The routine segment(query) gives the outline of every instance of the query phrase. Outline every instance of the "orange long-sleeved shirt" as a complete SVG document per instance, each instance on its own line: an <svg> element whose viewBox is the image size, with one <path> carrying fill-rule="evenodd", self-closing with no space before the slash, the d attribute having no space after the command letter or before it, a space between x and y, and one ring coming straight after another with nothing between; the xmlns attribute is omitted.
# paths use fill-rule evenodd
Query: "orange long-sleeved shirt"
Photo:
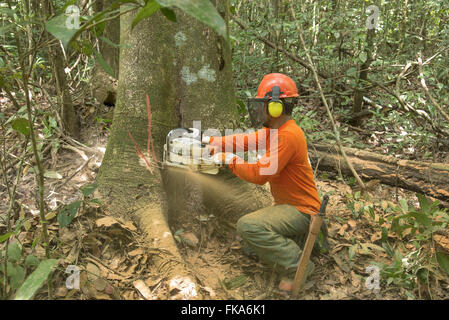
<svg viewBox="0 0 449 320"><path fill-rule="evenodd" d="M318 213L321 205L313 175L313 171L309 162L306 140L302 130L294 120L289 120L276 131L265 128L250 134L238 134L211 138L211 145L216 146L223 152L238 152L256 150L261 150L266 144L266 152L257 163L248 163L237 157L229 165L230 170L238 177L249 182L262 185L269 181L275 204L291 204L303 213L314 215Z"/></svg>

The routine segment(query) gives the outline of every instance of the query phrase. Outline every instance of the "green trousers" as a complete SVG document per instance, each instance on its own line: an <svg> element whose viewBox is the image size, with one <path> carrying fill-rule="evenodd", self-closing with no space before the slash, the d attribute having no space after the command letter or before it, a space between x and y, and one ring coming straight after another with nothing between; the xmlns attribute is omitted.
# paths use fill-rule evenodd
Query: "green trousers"
<svg viewBox="0 0 449 320"><path fill-rule="evenodd" d="M302 243L307 236L309 229L310 218L307 214L302 213L293 206L284 204L285 205L276 205L264 208L241 217L237 223L237 232L242 237L246 244L262 261L275 269L283 275L290 276L295 273L302 251L298 243Z"/></svg>

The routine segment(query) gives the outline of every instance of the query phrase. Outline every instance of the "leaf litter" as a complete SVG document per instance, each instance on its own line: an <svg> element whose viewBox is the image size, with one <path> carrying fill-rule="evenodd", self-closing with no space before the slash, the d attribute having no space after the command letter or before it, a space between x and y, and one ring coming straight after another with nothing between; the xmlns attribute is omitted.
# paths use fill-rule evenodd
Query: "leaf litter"
<svg viewBox="0 0 449 320"><path fill-rule="evenodd" d="M133 222L109 216L99 204L89 203L77 212L72 222L62 229L58 224L57 214L63 206L81 199L80 188L94 181L101 159L98 154L72 178L68 180L86 161L81 157L73 157L73 150L63 150L57 152L57 159L46 159L55 164L50 178L46 182L46 201L51 205L46 215L51 243L59 242L59 246L53 248L53 253L62 257L53 277L55 299L166 299L170 298L170 288L163 274L158 273L152 262L152 257L160 252L159 248L149 247L144 238ZM312 257L317 267L302 289L298 299L406 299L426 293L422 286L412 294L401 287L383 283L380 292L368 290L365 284L368 274L365 269L374 262L392 263L382 243L382 232L379 227L379 223L388 207L395 203L393 197L397 189L379 184L376 190L371 192L368 200L360 199L352 207L348 207L348 194L352 194L350 187L342 182L317 177L317 185L321 193L331 193L326 219L329 231L330 253ZM292 299L278 290L275 272L257 260L244 256L242 248L242 241L228 225L222 225L212 217L199 221L207 226L198 234L188 224L178 235L178 246L183 257L195 275L204 299ZM40 245L32 242L41 232L37 210L37 204L33 202L34 186L33 174L29 169L23 177L23 184L18 188L25 222L18 238L27 254L32 254L39 259L45 259L45 249ZM449 280L443 277L429 284L433 299L440 299L449 297ZM68 275L65 271L68 266L74 264L80 268L80 290L67 288L65 284ZM449 253L449 237L445 231L431 235L438 252ZM88 133L90 139L96 137L97 147L104 148L107 137ZM407 199L417 198L413 193L399 189L400 197ZM35 299L47 299L46 289L42 288ZM361 213L366 206L372 206L374 215L370 217L366 212ZM0 204L2 208L7 207L6 197L1 197ZM12 225L17 226L21 217L12 217ZM389 233L389 240L398 242L399 237ZM386 220L383 226L388 228L392 225ZM0 224L0 229L6 228L4 224Z"/></svg>

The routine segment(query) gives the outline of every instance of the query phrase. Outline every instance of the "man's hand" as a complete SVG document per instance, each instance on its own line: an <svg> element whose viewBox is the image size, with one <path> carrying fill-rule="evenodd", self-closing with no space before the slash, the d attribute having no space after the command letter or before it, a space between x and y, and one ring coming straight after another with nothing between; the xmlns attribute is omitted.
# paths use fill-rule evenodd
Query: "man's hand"
<svg viewBox="0 0 449 320"><path fill-rule="evenodd" d="M204 136L203 134L201 141L202 143L206 144L210 144L211 140L211 137L209 136Z"/></svg>
<svg viewBox="0 0 449 320"><path fill-rule="evenodd" d="M212 161L217 164L221 164L225 163L228 164L232 162L235 157L237 157L236 155L232 153L221 152L216 154L212 157Z"/></svg>
<svg viewBox="0 0 449 320"><path fill-rule="evenodd" d="M208 151L209 155L214 155L219 149L219 147L212 144L213 138L214 137L204 136L203 135L201 142L205 144L206 144L206 148Z"/></svg>
<svg viewBox="0 0 449 320"><path fill-rule="evenodd" d="M216 154L219 150L220 149L216 146L207 144L205 147L207 149L208 155L212 156L212 155Z"/></svg>

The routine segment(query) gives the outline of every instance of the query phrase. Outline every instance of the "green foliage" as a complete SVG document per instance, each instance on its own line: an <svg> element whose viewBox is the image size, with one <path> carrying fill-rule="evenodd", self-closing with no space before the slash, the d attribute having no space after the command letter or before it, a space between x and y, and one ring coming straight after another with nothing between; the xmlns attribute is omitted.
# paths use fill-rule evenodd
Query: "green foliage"
<svg viewBox="0 0 449 320"><path fill-rule="evenodd" d="M182 10L188 14L202 22L212 28L219 35L227 39L226 30L226 26L225 22L216 9L209 0L186 0L182 1L174 0L156 0L161 6L166 7L176 7Z"/></svg>
<svg viewBox="0 0 449 320"><path fill-rule="evenodd" d="M70 16L64 13L59 15L48 21L45 26L47 31L62 42L65 48L67 48L69 43L73 39L76 34L78 30L74 28L67 28L66 22Z"/></svg>
<svg viewBox="0 0 449 320"><path fill-rule="evenodd" d="M89 184L81 188L82 193L84 197L88 197L89 196L98 188L98 184L94 183L93 184Z"/></svg>
<svg viewBox="0 0 449 320"><path fill-rule="evenodd" d="M382 219L379 221L379 225L383 225L385 221L390 223L390 229L382 227L382 246L393 261L391 264L381 263L376 263L381 269L381 275L388 285L393 284L409 289L415 289L418 282L424 283L428 283L430 277L440 271L449 272L449 257L446 253L433 250L434 254L428 248L433 246L433 241L432 236L439 231L446 230L449 224L449 216L445 210L442 210L438 208L439 201L430 202L424 195L417 194L418 200L420 205L419 209L410 209L405 199L401 199L399 205L390 205L384 210L392 212L386 220ZM397 243L396 249L390 245L389 235L397 235L401 241ZM413 244L413 249L404 246L405 242Z"/></svg>
<svg viewBox="0 0 449 320"><path fill-rule="evenodd" d="M14 120L11 122L11 127L15 130L21 133L26 136L28 136L30 133L30 127L29 122L27 119L23 118L19 118Z"/></svg>
<svg viewBox="0 0 449 320"><path fill-rule="evenodd" d="M90 31L94 38L102 37L107 21L115 17L116 18L125 12L134 10L138 10L136 15L131 25L132 30L138 23L154 14L160 10L165 17L171 21L176 22L176 14L171 7L176 7L209 26L221 36L227 38L225 22L216 9L209 0L187 0L183 1L167 0L146 0L142 7L137 1L115 1L115 2L106 9L91 16L81 16L80 18L84 21L78 29L68 26L67 21L72 18L64 12L54 17L45 23L45 27L48 32L61 41L66 49L70 43L74 49L87 55L92 54L99 65L110 75L114 77L113 71L103 58L99 52L94 49L92 45L84 40L76 40L80 35L86 31ZM120 5L126 5L125 9L120 12ZM70 5L68 1L64 7Z"/></svg>
<svg viewBox="0 0 449 320"><path fill-rule="evenodd" d="M436 255L437 260L441 268L448 274L449 274L449 255L445 253L441 252L437 252Z"/></svg>
<svg viewBox="0 0 449 320"><path fill-rule="evenodd" d="M36 269L31 273L18 290L15 296L14 300L28 300L32 298L40 287L46 280L52 271L54 267L58 264L58 260L54 259L48 259L40 262Z"/></svg>
<svg viewBox="0 0 449 320"><path fill-rule="evenodd" d="M42 134L43 134L45 139L49 139L51 137L56 133L58 129L58 125L55 119L50 115L48 115L47 121L44 117L43 120L44 127L42 130Z"/></svg>
<svg viewBox="0 0 449 320"><path fill-rule="evenodd" d="M61 228L65 227L70 224L76 215L80 207L81 207L82 201L75 201L63 207L58 215L58 221L59 225Z"/></svg>
<svg viewBox="0 0 449 320"><path fill-rule="evenodd" d="M409 108L404 108L392 94L395 89L397 77L407 62L415 61L420 51L424 60L437 54L431 62L424 66L424 76L434 97L444 106L449 103L448 77L449 63L445 49L449 33L448 27L449 5L437 0L425 2L408 2L405 19L403 19L404 2L386 1L363 2L357 1L346 1L342 3L329 0L318 2L292 2L298 22L303 30L305 40L319 73L328 77L319 77L327 99L334 99L333 113L342 129L341 138L346 146L364 147L369 144L383 150L388 154L414 159L431 157L441 147L435 127L442 128L448 136L447 126L439 113L425 96L416 76L416 66L412 66L407 75L398 85L399 95ZM235 20L230 22L231 42L233 49L233 68L236 79L237 97L242 100L248 90L254 96L258 85L265 74L273 72L286 73L294 79L302 96L300 100L303 115L321 103L310 72L298 63L297 58L307 63L290 10L290 3L263 0L244 2L232 0L230 12L247 26L243 30ZM378 106L365 103L364 107L374 114L363 122L363 129L374 134L361 143L360 138L354 136L353 131L345 130L346 123L353 115L354 89L365 90L365 96ZM331 142L335 139L330 132L327 116L318 111L296 119L298 123L306 128L308 140ZM365 22L367 18L366 7L372 3L380 8L379 25L373 36L369 38ZM368 74L368 81L360 80L360 70L369 53L373 55ZM387 85L389 93L374 85L371 81Z"/></svg>
<svg viewBox="0 0 449 320"><path fill-rule="evenodd" d="M317 129L320 123L316 120L317 116L317 112L313 110L306 111L305 108L301 106L294 109L292 113L292 117L301 128L302 128L308 139L312 141L317 141L321 140L325 137L322 131Z"/></svg>
<svg viewBox="0 0 449 320"><path fill-rule="evenodd" d="M83 200L78 200L71 203L63 207L60 211L58 215L58 222L61 228L68 226L73 220L78 212L80 208L84 208L84 207L87 202L91 202L101 204L99 200L95 198L90 200L90 197L94 192L97 189L98 185L94 183L95 184L89 184L81 188L81 191L83 196Z"/></svg>
<svg viewBox="0 0 449 320"><path fill-rule="evenodd" d="M6 278L12 291L17 291L18 293L24 288L28 286L32 283L36 286L36 280L32 274L27 276L27 274L37 267L39 268L42 263L39 259L32 254L26 255L19 242L15 241L10 243L7 247L7 255L5 254L4 245L2 250L0 250L0 255L6 259L1 259L0 270L0 278L3 282L6 266ZM20 228L14 232L15 233L20 233ZM47 269L47 276L51 269ZM1 237L6 240L4 236ZM8 237L12 235L12 232ZM46 265L43 265L42 269ZM42 282L38 285L42 284Z"/></svg>
<svg viewBox="0 0 449 320"><path fill-rule="evenodd" d="M112 77L114 77L114 73L112 69L103 58L102 56L97 50L93 49L92 51L94 56L96 60L105 71Z"/></svg>
<svg viewBox="0 0 449 320"><path fill-rule="evenodd" d="M157 1L153 0L151 1L147 1L144 7L140 9L132 22L131 27L132 29L142 20L152 15L156 12L161 8L161 6Z"/></svg>

